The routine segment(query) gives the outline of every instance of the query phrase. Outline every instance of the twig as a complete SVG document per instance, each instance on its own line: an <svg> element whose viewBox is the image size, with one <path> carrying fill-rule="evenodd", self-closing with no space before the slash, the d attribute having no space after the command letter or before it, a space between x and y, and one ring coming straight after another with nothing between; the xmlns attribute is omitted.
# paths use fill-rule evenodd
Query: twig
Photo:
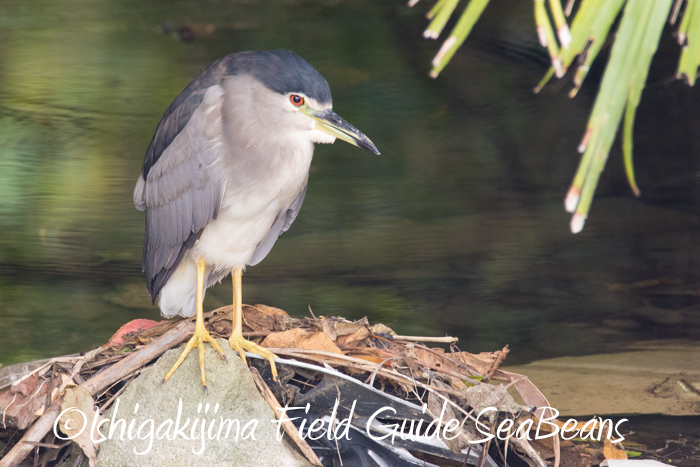
<svg viewBox="0 0 700 467"><path fill-rule="evenodd" d="M85 454L82 452L81 452L74 462L73 467L78 467L82 466L82 464L85 458Z"/></svg>
<svg viewBox="0 0 700 467"><path fill-rule="evenodd" d="M7 429L6 420L6 415L10 406L14 403L19 393L15 393L12 400L10 402L7 406L2 409L3 415L2 419L3 429Z"/></svg>
<svg viewBox="0 0 700 467"><path fill-rule="evenodd" d="M130 379L112 396L102 405L101 409L103 412L107 410L111 405L113 401L123 393L128 385L131 381L131 379Z"/></svg>
<svg viewBox="0 0 700 467"><path fill-rule="evenodd" d="M92 359L105 350L101 347L99 347L91 351L80 357L78 361L74 366L69 379L64 382L60 387L59 391L62 393L67 385L79 374L84 364Z"/></svg>
<svg viewBox="0 0 700 467"><path fill-rule="evenodd" d="M392 360L400 358L398 357L389 357L387 358L377 365L376 369L372 372L370 377L369 380L366 380L365 383L370 384L368 385L373 386L375 378L379 370L383 367L386 362Z"/></svg>
<svg viewBox="0 0 700 467"><path fill-rule="evenodd" d="M254 331L252 332L242 332L243 336L246 337L265 337L273 333L273 331Z"/></svg>
<svg viewBox="0 0 700 467"><path fill-rule="evenodd" d="M436 337L414 336L408 336L394 335L392 340L398 340L414 342L420 342L443 343L450 343L459 342L457 337L444 336L446 337Z"/></svg>
<svg viewBox="0 0 700 467"><path fill-rule="evenodd" d="M341 454L338 443L338 437L334 436L335 445L336 449L336 453L340 462L340 466L343 467L343 462ZM341 397L340 389L339 388L337 384L338 383L334 383L336 390L337 396L337 400L340 401ZM333 427L333 423L338 423L337 420L331 420L329 423L329 430L334 428Z"/></svg>
<svg viewBox="0 0 700 467"><path fill-rule="evenodd" d="M493 376L495 372L496 372L500 365L505 359L509 351L508 344L499 352L497 352L497 357L489 370L482 380L484 382L488 382Z"/></svg>
<svg viewBox="0 0 700 467"><path fill-rule="evenodd" d="M514 445L518 447L526 453L531 460L535 462L538 467L547 467L547 464L545 462L535 449L528 443L526 439L520 439L515 436L510 438L510 442ZM555 439L558 437L554 437Z"/></svg>
<svg viewBox="0 0 700 467"><path fill-rule="evenodd" d="M63 454L56 464L57 465L61 466L70 455L71 455L72 451L71 449L67 449Z"/></svg>
<svg viewBox="0 0 700 467"><path fill-rule="evenodd" d="M452 355L447 354L443 352L439 352L429 347L420 344L416 344L415 347L426 351L438 357L438 358L445 359L453 363L457 366L467 371L467 376L482 376L481 370L474 365L458 359L455 354L454 350L454 346L451 346L451 351ZM460 355L460 357L464 358L464 355ZM463 375L460 375L461 378Z"/></svg>
<svg viewBox="0 0 700 467"><path fill-rule="evenodd" d="M40 442L24 441L24 443L27 443L32 445L32 446L48 448L53 449L60 449L72 443L69 441L60 445L54 444L44 443Z"/></svg>
<svg viewBox="0 0 700 467"><path fill-rule="evenodd" d="M76 354L77 355L72 355L52 358L45 362L44 364L25 374L20 378L12 383L11 386L16 386L28 378L37 373L41 376L46 370L56 363L73 363L82 357Z"/></svg>
<svg viewBox="0 0 700 467"><path fill-rule="evenodd" d="M193 325L188 321L184 321L155 341L147 345L106 369L98 373L82 385L86 389L93 395L110 386L113 382L126 376L162 354L186 340L193 331Z"/></svg>
<svg viewBox="0 0 700 467"><path fill-rule="evenodd" d="M682 389L691 394L692 394L697 397L700 396L700 392L684 379L681 379L676 382L681 386Z"/></svg>
<svg viewBox="0 0 700 467"><path fill-rule="evenodd" d="M87 372L95 372L91 374L96 374L98 370L105 366L110 365L127 357L130 353L117 353L113 355L94 362L92 364L89 368Z"/></svg>
<svg viewBox="0 0 700 467"><path fill-rule="evenodd" d="M485 465L486 459L488 456L488 452L492 439L491 437L482 448L478 459L476 465L476 467L482 467ZM490 431L493 432L493 426Z"/></svg>
<svg viewBox="0 0 700 467"><path fill-rule="evenodd" d="M184 341L192 333L193 325L187 321L183 321L156 341L147 345L115 364L97 374L81 385L93 395L109 386L115 381L120 379ZM34 447L31 443L41 441L52 428L56 419L60 413L62 397L50 406L39 419L24 435L21 439L0 462L0 467L16 467L31 451Z"/></svg>
<svg viewBox="0 0 700 467"><path fill-rule="evenodd" d="M343 365L355 368L369 373L377 368L372 364L367 365L365 361L344 355L321 351L301 349L275 348L268 349L277 355L286 355L318 362L327 362L329 357L334 357L348 362ZM378 373L388 379L394 379L395 381L409 385L414 385L434 394L452 407L483 427L487 427L482 422L477 420L471 413L467 411L447 397L441 393L444 393L458 397L463 398L463 394L450 388L439 388L416 381L402 374L392 370L380 369ZM322 359L318 357L327 357Z"/></svg>
<svg viewBox="0 0 700 467"><path fill-rule="evenodd" d="M554 417L549 402L539 389L526 377L522 375L502 370L497 370L494 374L494 380L507 381L511 383L507 387L513 386L521 396L525 403L537 407L533 415L540 419ZM559 436L553 436L554 467L559 467L561 458L561 448Z"/></svg>
<svg viewBox="0 0 700 467"><path fill-rule="evenodd" d="M282 408L272 392L255 368L251 367L250 369L253 379L265 401L267 402L278 420L281 420L281 424L285 431L299 448L304 455L313 465L322 466L322 464L312 449L300 435L295 425L293 424L284 411L280 410Z"/></svg>
<svg viewBox="0 0 700 467"><path fill-rule="evenodd" d="M54 402L24 435L20 441L14 446L0 462L0 467L16 467L34 448L31 442L40 442L52 428L55 420L61 412L60 398L58 401Z"/></svg>
<svg viewBox="0 0 700 467"><path fill-rule="evenodd" d="M276 348L269 348L274 354L285 355L310 360L317 363L328 363L330 358L337 358L344 361L341 363L329 362L338 365L342 365L370 373L377 369L376 365L367 361L353 357L330 352L304 349ZM448 388L440 388L428 386L413 379L394 370L380 369L378 373L387 378L396 380L411 385L415 383L421 387L449 394L458 397L464 396L461 392Z"/></svg>

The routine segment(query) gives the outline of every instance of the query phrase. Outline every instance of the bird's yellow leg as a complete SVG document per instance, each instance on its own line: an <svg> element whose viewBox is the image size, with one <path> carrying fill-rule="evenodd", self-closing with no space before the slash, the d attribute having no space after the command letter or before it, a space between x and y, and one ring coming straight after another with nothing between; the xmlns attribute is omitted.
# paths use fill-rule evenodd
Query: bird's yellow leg
<svg viewBox="0 0 700 467"><path fill-rule="evenodd" d="M163 382L167 381L177 369L185 359L187 355L193 348L197 347L199 351L199 364L203 389L207 393L207 387L204 362L204 342L209 342L225 361L226 359L223 351L215 340L211 336L204 326L203 309L204 276L206 267L206 263L201 259L196 263L197 271L196 313L196 319L194 332L192 337L188 342L179 358L164 378Z"/></svg>
<svg viewBox="0 0 700 467"><path fill-rule="evenodd" d="M232 333L229 339L229 343L234 350L238 352L244 363L247 363L245 350L259 355L266 359L270 362L273 379L277 382L277 372L274 360L276 356L270 351L252 342L245 339L242 334L242 288L241 283L242 271L238 268L232 269L233 293L233 316Z"/></svg>

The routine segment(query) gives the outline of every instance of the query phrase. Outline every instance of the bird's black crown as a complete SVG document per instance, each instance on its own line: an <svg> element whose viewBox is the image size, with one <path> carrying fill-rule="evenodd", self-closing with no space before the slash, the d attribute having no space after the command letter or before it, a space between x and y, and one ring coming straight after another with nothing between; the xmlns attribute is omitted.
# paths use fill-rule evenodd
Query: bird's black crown
<svg viewBox="0 0 700 467"><path fill-rule="evenodd" d="M227 74L231 75L248 74L254 77L270 89L281 94L292 93L301 93L313 99L322 104L332 103L330 88L326 79L307 62L293 52L286 50L274 50L259 52L250 51L232 54L224 58Z"/></svg>

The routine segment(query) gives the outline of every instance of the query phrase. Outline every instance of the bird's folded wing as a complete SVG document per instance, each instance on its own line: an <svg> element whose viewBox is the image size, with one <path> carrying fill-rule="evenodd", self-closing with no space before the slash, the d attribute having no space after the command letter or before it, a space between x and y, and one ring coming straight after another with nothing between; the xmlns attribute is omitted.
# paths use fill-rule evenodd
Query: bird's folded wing
<svg viewBox="0 0 700 467"><path fill-rule="evenodd" d="M221 109L223 90L218 84L204 90L187 88L173 103L164 116L149 147L143 171L134 191L134 200L137 208L147 211L143 261L143 268L146 273L149 292L153 299L177 267L186 253L195 243L205 226L216 217L222 200L223 188L220 147L221 127ZM182 98L189 91L189 98Z"/></svg>
<svg viewBox="0 0 700 467"><path fill-rule="evenodd" d="M305 185L301 192L297 196L292 203L289 208L280 213L266 235L257 246L251 258L248 262L249 265L255 265L262 261L272 249L277 239L282 233L287 231L297 217L302 206L308 185Z"/></svg>

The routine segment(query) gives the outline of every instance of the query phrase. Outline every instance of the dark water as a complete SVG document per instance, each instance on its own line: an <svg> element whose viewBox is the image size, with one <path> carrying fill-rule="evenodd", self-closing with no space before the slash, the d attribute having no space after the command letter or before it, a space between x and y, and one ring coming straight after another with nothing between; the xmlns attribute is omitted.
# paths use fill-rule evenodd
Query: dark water
<svg viewBox="0 0 700 467"><path fill-rule="evenodd" d="M700 262L698 166L700 92L672 80L677 51L666 38L653 70L635 128L635 162L642 198L634 199L627 188L617 146L602 178L584 233L571 236L562 202L578 161L577 148L596 89L596 69L576 100L566 98L567 86L556 82L536 97L531 91L547 67L536 41L529 2L494 2L468 43L438 80L428 78L429 61L440 44L421 40L425 4L410 11L402 2L350 1L257 1L9 0L0 3L0 363L7 364L86 350L105 342L120 325L135 318L159 319L158 309L150 304L140 266L144 217L133 208L132 192L148 143L165 107L199 71L219 57L237 50L291 48L312 63L331 83L336 111L372 138L383 154L376 157L343 143L317 147L306 200L300 216L263 263L246 271L243 301L277 306L294 315L339 315L385 323L403 334L459 336L462 350L491 351L509 343L511 364L555 356L607 352L639 339L700 337ZM231 286L228 281L208 291L205 310L231 303ZM188 42L162 31L182 28Z"/></svg>

